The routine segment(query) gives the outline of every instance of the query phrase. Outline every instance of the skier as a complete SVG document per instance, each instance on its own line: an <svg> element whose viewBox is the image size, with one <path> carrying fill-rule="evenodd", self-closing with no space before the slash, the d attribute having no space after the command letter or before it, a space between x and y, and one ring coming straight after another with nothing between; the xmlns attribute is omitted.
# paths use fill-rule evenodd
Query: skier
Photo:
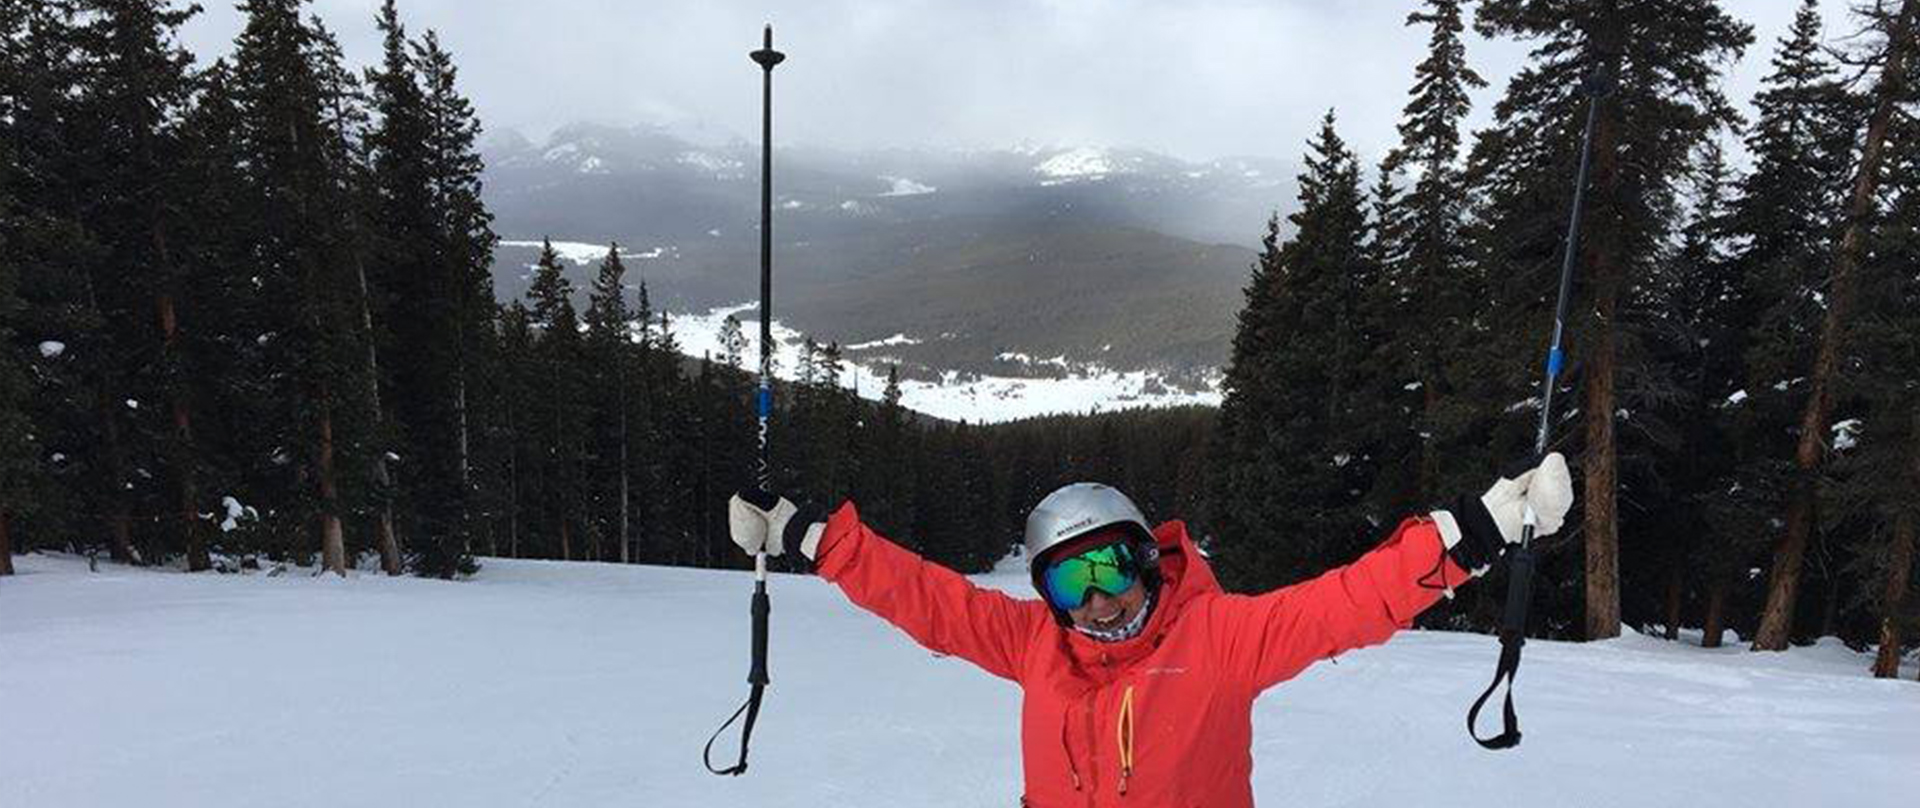
<svg viewBox="0 0 1920 808"><path fill-rule="evenodd" d="M1258 693L1348 649L1381 643L1456 586L1482 574L1521 536L1525 507L1535 510L1538 536L1559 529L1574 498L1565 459L1556 452L1512 479L1501 479L1482 496L1461 496L1447 509L1403 521L1382 544L1352 563L1307 581L1255 596L1224 594L1180 520L1151 528L1136 505L1115 488L1091 483L1070 484L1046 496L1028 515L1024 539L1037 601L985 589L892 543L862 524L851 501L831 513L753 490L729 501L731 536L746 552L777 555L794 546L855 603L893 624L936 653L957 656L1022 686L1023 806L1252 806L1251 707Z"/></svg>

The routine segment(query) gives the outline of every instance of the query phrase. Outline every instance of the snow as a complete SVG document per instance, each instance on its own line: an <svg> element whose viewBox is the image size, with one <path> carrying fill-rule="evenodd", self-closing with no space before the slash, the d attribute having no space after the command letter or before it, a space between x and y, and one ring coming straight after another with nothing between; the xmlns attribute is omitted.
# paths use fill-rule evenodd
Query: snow
<svg viewBox="0 0 1920 808"><path fill-rule="evenodd" d="M1029 355L1021 352L1001 352L994 357L999 361L1030 365L1050 365L1062 369L1071 369L1072 365L1063 353L1050 358L1036 359Z"/></svg>
<svg viewBox="0 0 1920 808"><path fill-rule="evenodd" d="M0 691L8 694L6 732L0 733L0 805L321 808L325 806L753 806L757 808L1014 805L1020 790L1018 688L958 660L928 653L815 578L772 574L770 686L744 777L716 778L699 765L700 746L746 695L748 573L488 559L473 581L448 582L357 573L345 580L294 567L283 574L196 575L103 563L92 575L81 556L18 556L19 577L0 579ZM1913 760L1920 759L1920 684L1867 678L1868 658L1831 641L1777 655L1628 636L1594 644L1529 641L1515 697L1526 734L1517 751L1483 752L1462 732L1463 713L1490 676L1498 645L1488 636L1407 631L1383 646L1353 652L1266 693L1254 706L1254 790L1260 806L1400 805L1653 806L1813 805L1894 806L1910 802ZM976 580L1027 596L1025 576L1010 566ZM723 766L733 763L738 738L731 730L714 749Z"/></svg>
<svg viewBox="0 0 1920 808"><path fill-rule="evenodd" d="M1164 374L1149 370L1120 371L1094 363L1069 363L1064 356L1038 360L1017 351L999 354L1001 360L1053 365L1068 372L1067 378L1027 378L945 373L939 381L900 380L903 407L947 420L993 423L1050 414L1220 403L1217 373L1205 391L1182 391L1166 383ZM741 304L674 316L674 336L688 356L724 356L719 336L727 315L738 315L744 322L756 308L753 304ZM884 393L888 363L885 356L862 362L848 356L841 386L857 390L863 396L877 401ZM775 321L773 325L779 377L790 379L797 375L799 352L804 335ZM759 366L759 341L752 338L743 354L742 367L751 371Z"/></svg>
<svg viewBox="0 0 1920 808"><path fill-rule="evenodd" d="M1055 180L1103 176L1120 170L1105 150L1094 147L1077 147L1054 155L1035 166L1035 173Z"/></svg>
<svg viewBox="0 0 1920 808"><path fill-rule="evenodd" d="M883 197L908 196L930 194L937 191L936 187L923 184L905 178L882 175L880 179L889 183L891 189L879 195Z"/></svg>
<svg viewBox="0 0 1920 808"><path fill-rule="evenodd" d="M609 244L552 240L551 244L558 258L580 266L595 265L604 260L609 250ZM623 260L659 258L672 248L656 247L646 251L636 252L628 247L621 247L619 253ZM499 246L526 248L540 250L545 242L539 240L501 240Z"/></svg>
<svg viewBox="0 0 1920 808"><path fill-rule="evenodd" d="M1746 389L1742 389L1736 391L1727 398L1723 406L1732 406L1737 405L1745 401L1749 397Z"/></svg>
<svg viewBox="0 0 1920 808"><path fill-rule="evenodd" d="M849 350L863 350L881 347L887 347L901 345L915 345L922 344L922 340L908 336L903 333L898 333L892 336L882 339L845 346Z"/></svg>
<svg viewBox="0 0 1920 808"><path fill-rule="evenodd" d="M65 351L67 346L63 342L50 340L39 342L38 349L43 358L51 359L61 356Z"/></svg>
<svg viewBox="0 0 1920 808"><path fill-rule="evenodd" d="M699 169L721 179L737 179L744 176L744 162L735 159L700 151L686 151L677 155L675 159L677 163Z"/></svg>
<svg viewBox="0 0 1920 808"><path fill-rule="evenodd" d="M239 522L242 518L258 520L258 514L256 510L243 504L231 496L222 496L221 503L225 514L219 525L222 532L231 532L239 526Z"/></svg>
<svg viewBox="0 0 1920 808"><path fill-rule="evenodd" d="M1831 428L1833 435L1833 449L1840 451L1849 450L1857 446L1862 425L1861 419L1856 418L1842 421L1834 424Z"/></svg>
<svg viewBox="0 0 1920 808"><path fill-rule="evenodd" d="M1516 402L1506 407L1505 412L1510 413L1515 413L1530 409L1537 409L1541 407L1542 403L1541 399L1537 395L1521 401Z"/></svg>

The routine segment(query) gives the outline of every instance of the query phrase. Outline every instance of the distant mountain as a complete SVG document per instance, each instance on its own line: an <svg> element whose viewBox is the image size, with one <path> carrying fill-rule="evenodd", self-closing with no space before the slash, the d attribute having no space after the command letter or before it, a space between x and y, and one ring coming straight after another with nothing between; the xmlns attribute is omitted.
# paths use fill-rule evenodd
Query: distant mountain
<svg viewBox="0 0 1920 808"><path fill-rule="evenodd" d="M1151 369L1179 388L1201 389L1226 356L1234 316L1265 219L1294 196L1293 169L1277 160L1239 159L1192 163L1142 150L1081 147L1025 147L983 151L891 150L855 153L815 149L780 149L775 155L776 316L823 341L859 344L904 334L883 352L919 378L948 372L1059 375L1073 362L1117 371ZM757 144L688 136L666 128L575 124L558 130L542 144L507 134L487 143L487 199L503 238L496 269L501 296L522 294L539 238L578 243L576 285L583 286L608 241L618 241L664 307L690 313L757 299L759 155ZM1020 357L1060 357L1053 363L1020 362Z"/></svg>

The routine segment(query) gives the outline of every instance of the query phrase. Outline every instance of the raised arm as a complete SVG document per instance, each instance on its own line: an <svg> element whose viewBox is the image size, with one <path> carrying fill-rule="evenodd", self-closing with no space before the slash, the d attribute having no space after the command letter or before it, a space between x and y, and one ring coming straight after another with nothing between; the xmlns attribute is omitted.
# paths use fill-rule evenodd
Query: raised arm
<svg viewBox="0 0 1920 808"><path fill-rule="evenodd" d="M1381 643L1444 595L1446 589L1469 580L1470 575L1446 555L1438 528L1430 519L1409 519L1398 527L1384 543L1352 563L1303 582L1255 596L1226 595L1215 601L1210 622L1229 669L1258 691L1290 679L1315 662L1355 648Z"/></svg>
<svg viewBox="0 0 1920 808"><path fill-rule="evenodd" d="M734 540L751 554L764 545L769 554L778 555L793 545L815 562L818 575L840 587L854 603L900 628L922 645L938 653L961 657L997 676L1018 680L1028 642L1051 618L1040 602L1018 600L998 591L978 587L959 574L924 559L878 535L861 522L854 504L847 502L829 516L813 506L793 506L789 501L744 491L730 502L730 521Z"/></svg>
<svg viewBox="0 0 1920 808"><path fill-rule="evenodd" d="M877 534L860 521L855 506L848 501L830 516L814 553L818 575L839 586L854 603L897 626L930 650L960 657L999 677L1017 680L1031 636L1051 618L1037 600L1018 600L1002 592L977 586L954 571L928 561Z"/></svg>
<svg viewBox="0 0 1920 808"><path fill-rule="evenodd" d="M1538 536L1550 535L1560 527L1572 503L1571 481L1564 457L1553 452L1535 468L1498 482L1482 496L1461 496L1448 509L1402 522L1382 544L1349 565L1328 571L1317 578L1257 596L1221 596L1212 610L1211 623L1228 666L1257 691L1294 677L1313 662L1359 647L1381 643L1457 586L1485 572L1509 545L1520 541L1524 521L1536 519Z"/></svg>

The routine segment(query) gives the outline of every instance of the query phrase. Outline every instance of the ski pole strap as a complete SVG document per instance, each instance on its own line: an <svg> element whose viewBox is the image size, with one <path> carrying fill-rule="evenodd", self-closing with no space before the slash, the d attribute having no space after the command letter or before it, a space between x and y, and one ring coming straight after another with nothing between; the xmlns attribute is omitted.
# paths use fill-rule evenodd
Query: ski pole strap
<svg viewBox="0 0 1920 808"><path fill-rule="evenodd" d="M1517 670L1524 637L1502 631L1501 635L1502 651L1493 681L1472 705L1467 720L1469 733L1478 744L1489 750L1500 750L1517 746L1521 738L1513 700L1512 683ZM1476 730L1478 714L1504 680L1507 685L1502 712L1504 725L1504 732L1491 738L1482 738Z"/></svg>
<svg viewBox="0 0 1920 808"><path fill-rule="evenodd" d="M1506 605L1499 637L1502 648L1493 680L1472 706L1467 717L1467 726L1471 737L1484 748L1491 750L1509 749L1520 744L1521 736L1513 701L1513 681L1516 676L1524 644L1534 562L1530 546L1532 529L1528 526L1523 543L1509 551L1509 578ZM1506 688L1503 707L1503 731L1499 735L1483 739L1476 730L1478 714L1504 681Z"/></svg>
<svg viewBox="0 0 1920 808"><path fill-rule="evenodd" d="M735 776L745 773L748 767L748 749L753 728L756 722L765 688L765 684L753 684L747 700L710 738L703 751L703 760L706 766L713 774L725 776ZM742 730L739 759L736 765L725 769L716 768L711 759L712 748L721 734L745 713L746 720Z"/></svg>
<svg viewBox="0 0 1920 808"><path fill-rule="evenodd" d="M711 773L724 776L736 776L746 772L750 738L757 720L765 690L770 681L767 662L769 629L770 601L764 581L757 581L751 603L752 629L752 658L748 681L751 687L748 699L710 738L703 751L703 761ZM711 759L712 747L722 733L745 713L746 718L742 728L739 760L735 766L724 769L715 768Z"/></svg>

